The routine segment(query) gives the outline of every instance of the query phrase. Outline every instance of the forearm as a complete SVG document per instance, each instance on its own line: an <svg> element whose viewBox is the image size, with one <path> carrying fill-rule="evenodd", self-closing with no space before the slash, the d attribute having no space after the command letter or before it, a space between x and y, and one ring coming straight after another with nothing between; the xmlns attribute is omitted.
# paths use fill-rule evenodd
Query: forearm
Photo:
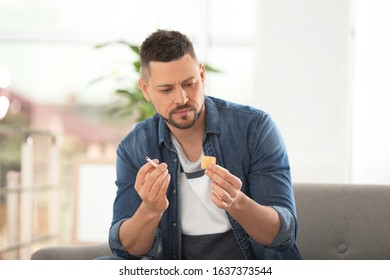
<svg viewBox="0 0 390 280"><path fill-rule="evenodd" d="M161 163L156 167L151 163L147 163L138 170L134 187L142 201L132 217L124 222L122 224L119 230L119 238L121 245L129 254L139 256L144 255L149 252L153 245L155 233L164 212L168 207L169 203L166 196L166 192L170 181L170 175L166 163ZM153 163L157 164L157 160Z"/></svg>
<svg viewBox="0 0 390 280"><path fill-rule="evenodd" d="M123 222L119 230L119 237L122 247L125 248L128 253L132 255L140 256L144 255L149 252L152 247L154 240L154 236L157 228L162 216L162 213L151 213L146 210L142 202L138 209L133 216L133 217Z"/></svg>
<svg viewBox="0 0 390 280"><path fill-rule="evenodd" d="M275 209L269 206L260 205L242 192L239 192L236 200L227 210L230 215L240 224L252 239L265 246L270 245L278 234L281 227L279 216Z"/></svg>

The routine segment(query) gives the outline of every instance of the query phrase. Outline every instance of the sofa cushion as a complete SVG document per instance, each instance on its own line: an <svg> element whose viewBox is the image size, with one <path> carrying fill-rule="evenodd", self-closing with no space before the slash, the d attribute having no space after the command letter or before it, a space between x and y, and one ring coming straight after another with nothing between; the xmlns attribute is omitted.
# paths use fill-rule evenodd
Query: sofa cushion
<svg viewBox="0 0 390 280"><path fill-rule="evenodd" d="M294 189L299 226L297 244L300 251L305 259L390 259L390 186L377 185L329 184L294 184Z"/></svg>

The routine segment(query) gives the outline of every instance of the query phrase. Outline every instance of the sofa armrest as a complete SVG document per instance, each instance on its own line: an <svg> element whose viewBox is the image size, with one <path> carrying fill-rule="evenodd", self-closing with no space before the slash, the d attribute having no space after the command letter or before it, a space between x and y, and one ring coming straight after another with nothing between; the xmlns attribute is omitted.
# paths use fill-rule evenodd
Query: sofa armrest
<svg viewBox="0 0 390 280"><path fill-rule="evenodd" d="M32 260L92 260L104 256L108 256L112 254L110 249L108 243L99 243L101 244L86 245L58 246L48 247L42 248L33 253L31 257Z"/></svg>

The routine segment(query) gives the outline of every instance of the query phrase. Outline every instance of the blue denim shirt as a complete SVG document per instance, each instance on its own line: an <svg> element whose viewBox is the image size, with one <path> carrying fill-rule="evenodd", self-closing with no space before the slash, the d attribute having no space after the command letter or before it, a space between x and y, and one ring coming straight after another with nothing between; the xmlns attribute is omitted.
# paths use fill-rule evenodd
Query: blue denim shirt
<svg viewBox="0 0 390 280"><path fill-rule="evenodd" d="M180 170L180 164L177 153L171 141L169 130L163 119L157 115L140 123L122 140L118 147L116 168L117 172L117 194L113 209L113 219L109 236L110 247L114 255L127 259L151 258L160 259L181 259L181 249L180 208L181 208L179 196L180 188L178 177ZM296 210L291 181L289 163L286 149L279 131L269 115L257 109L205 96L206 120L205 132L203 140L203 150L205 155L217 157L217 164L225 168L242 180L242 191L260 204L271 206L278 212L281 223L281 230L271 245L266 247L254 241L234 219L227 213L233 231L239 245L247 259L297 259L301 258L295 243L297 230ZM163 215L155 235L155 240L152 250L145 256L131 256L121 245L119 239L119 227L127 219L133 216L142 201L134 188L137 173L140 167L145 164L145 156L167 163L172 178L166 194L170 205Z"/></svg>

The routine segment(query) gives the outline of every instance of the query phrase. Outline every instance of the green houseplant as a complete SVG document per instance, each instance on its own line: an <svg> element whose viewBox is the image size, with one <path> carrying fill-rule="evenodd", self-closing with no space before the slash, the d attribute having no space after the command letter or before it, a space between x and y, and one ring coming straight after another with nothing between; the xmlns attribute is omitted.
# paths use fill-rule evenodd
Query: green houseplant
<svg viewBox="0 0 390 280"><path fill-rule="evenodd" d="M109 79L117 81L114 92L118 98L113 103L107 111L111 114L115 114L119 116L134 116L135 121L140 121L152 116L155 112L153 106L145 100L139 87L137 79L130 84L126 83L121 83L121 81L130 79L128 73L118 74L115 69L108 74L102 75L90 83L92 84ZM129 51L129 56L135 57L131 63L132 67L132 71L136 73L137 77L140 77L141 73L141 66L139 46L130 43L126 41L121 40L101 44L94 46L98 49L113 45L124 45ZM214 73L220 72L218 69L214 68L207 64L204 64L207 72Z"/></svg>

